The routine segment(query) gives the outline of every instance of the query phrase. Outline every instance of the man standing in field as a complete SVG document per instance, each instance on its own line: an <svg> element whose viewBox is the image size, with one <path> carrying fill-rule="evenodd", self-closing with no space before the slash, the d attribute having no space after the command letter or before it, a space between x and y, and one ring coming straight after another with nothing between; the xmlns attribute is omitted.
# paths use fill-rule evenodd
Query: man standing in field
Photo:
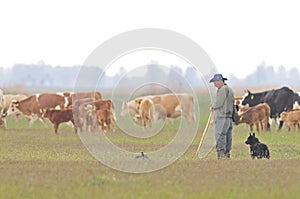
<svg viewBox="0 0 300 199"><path fill-rule="evenodd" d="M230 153L232 145L232 129L233 127L232 122L232 118L234 99L234 94L231 88L224 82L228 78L224 78L221 74L215 74L213 78L210 81L210 83L213 82L215 87L218 88L216 97L213 103L210 108L210 112L214 112L215 117L214 120L214 132L216 141L217 159L226 158L230 158Z"/></svg>

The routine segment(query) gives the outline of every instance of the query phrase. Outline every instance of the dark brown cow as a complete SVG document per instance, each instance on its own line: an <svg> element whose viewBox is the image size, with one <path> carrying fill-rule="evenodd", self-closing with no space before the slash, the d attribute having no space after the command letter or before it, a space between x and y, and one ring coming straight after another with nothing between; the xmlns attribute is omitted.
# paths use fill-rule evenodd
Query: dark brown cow
<svg viewBox="0 0 300 199"><path fill-rule="evenodd" d="M250 125L250 130L253 131L253 125L256 124L257 131L259 132L259 124L261 125L261 129L264 130L266 130L269 123L270 112L270 108L268 104L264 103L262 103L252 107L251 107L246 111L240 115L240 121L235 124L245 123L249 125Z"/></svg>
<svg viewBox="0 0 300 199"><path fill-rule="evenodd" d="M45 113L43 115L44 118L47 118L53 123L55 132L57 135L59 125L62 123L71 121L73 123L74 127L74 131L75 135L77 133L77 129L74 122L72 109L64 109L60 110L52 109L46 109Z"/></svg>

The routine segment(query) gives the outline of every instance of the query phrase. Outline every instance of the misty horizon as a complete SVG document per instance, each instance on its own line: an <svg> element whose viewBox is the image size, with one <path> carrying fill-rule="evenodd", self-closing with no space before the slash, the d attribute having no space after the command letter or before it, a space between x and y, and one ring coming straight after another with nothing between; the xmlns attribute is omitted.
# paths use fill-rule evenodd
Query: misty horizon
<svg viewBox="0 0 300 199"><path fill-rule="evenodd" d="M210 75L218 72L222 73L222 71L212 71L208 74L202 75L195 68L190 66L185 69L172 65L167 68L161 66L158 61L153 61L141 68L135 69L129 72L126 70L126 66L120 67L113 76L107 75L105 73L100 67L92 66L51 66L41 61L36 64L16 64L10 68L4 68L0 67L0 84L1 88L6 87L11 87L21 85L27 87L41 87L50 88L52 87L69 89L74 87L79 73L84 73L86 78L81 85L84 88L95 87L95 83L99 82L99 77L104 74L101 78L99 88L106 89L112 88L122 80L122 87L133 87L145 83L145 76L147 81L158 82L162 84L175 86L173 88L183 88L189 85L196 87L201 87L205 85L211 77ZM245 78L240 78L231 72L227 77L229 84L234 87L249 86L284 86L282 85L299 87L300 83L300 77L299 70L296 68L287 69L283 66L278 67L277 69L273 66L267 65L263 62L255 68L254 72L245 75Z"/></svg>

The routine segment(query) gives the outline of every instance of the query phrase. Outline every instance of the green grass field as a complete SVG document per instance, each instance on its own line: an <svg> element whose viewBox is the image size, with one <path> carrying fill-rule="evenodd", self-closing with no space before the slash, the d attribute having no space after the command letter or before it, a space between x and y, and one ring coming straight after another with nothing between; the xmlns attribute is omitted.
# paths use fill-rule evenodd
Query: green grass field
<svg viewBox="0 0 300 199"><path fill-rule="evenodd" d="M200 121L198 133L188 150L175 162L169 166L157 171L143 174L131 174L114 170L104 165L92 157L82 143L78 135L74 135L72 128L63 124L59 129L59 134L55 135L50 122L46 128L37 121L30 129L27 122L23 117L20 123L16 123L14 118L8 118L8 129L0 131L0 198L111 198L276 198L299 198L300 192L300 132L288 132L285 127L280 133L275 130L276 126L272 126L272 132L262 132L257 135L261 141L268 144L271 152L271 160L251 160L249 153L249 147L243 143L249 135L249 128L242 124L234 127L233 136L233 148L230 160L217 161L214 149L204 160L194 156L206 121ZM141 140L122 134L120 130L107 134L111 141L117 145L131 151L138 152L143 149L147 152L161 147L169 143L177 132L175 127L180 120L176 120L174 124L170 123L154 138Z"/></svg>

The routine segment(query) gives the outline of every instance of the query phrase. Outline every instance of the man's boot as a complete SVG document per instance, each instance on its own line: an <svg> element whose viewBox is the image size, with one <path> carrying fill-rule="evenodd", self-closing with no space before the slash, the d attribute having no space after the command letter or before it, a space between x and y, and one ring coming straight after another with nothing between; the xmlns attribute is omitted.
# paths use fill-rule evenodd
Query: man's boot
<svg viewBox="0 0 300 199"><path fill-rule="evenodd" d="M225 151L224 150L221 150L217 151L217 156L218 160L223 159L225 156Z"/></svg>
<svg viewBox="0 0 300 199"><path fill-rule="evenodd" d="M230 152L228 151L225 152L225 157L228 159L230 159Z"/></svg>

